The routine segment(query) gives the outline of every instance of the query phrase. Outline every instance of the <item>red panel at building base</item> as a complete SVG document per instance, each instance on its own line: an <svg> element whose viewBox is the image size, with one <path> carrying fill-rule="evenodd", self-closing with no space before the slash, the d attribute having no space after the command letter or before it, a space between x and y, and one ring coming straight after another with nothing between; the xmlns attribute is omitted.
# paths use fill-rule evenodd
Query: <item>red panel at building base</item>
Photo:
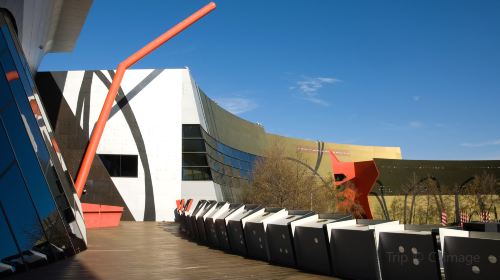
<svg viewBox="0 0 500 280"><path fill-rule="evenodd" d="M119 225L123 211L124 207L106 205L92 204L86 203L82 203L83 212L85 223L87 229L98 228L115 227Z"/></svg>

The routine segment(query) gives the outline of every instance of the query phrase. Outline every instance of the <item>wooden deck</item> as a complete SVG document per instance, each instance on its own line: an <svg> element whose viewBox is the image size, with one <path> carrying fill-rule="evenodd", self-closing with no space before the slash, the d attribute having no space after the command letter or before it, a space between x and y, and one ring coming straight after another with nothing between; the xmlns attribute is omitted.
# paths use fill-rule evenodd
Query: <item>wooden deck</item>
<svg viewBox="0 0 500 280"><path fill-rule="evenodd" d="M248 259L237 255L230 254L203 246L185 239L178 232L178 225L173 223L137 222L122 222L119 227L108 229L96 229L88 231L89 249L69 259L61 261L17 275L7 279L144 279L148 280L159 279L275 279L335 279L337 278L306 273L296 269L271 265L266 262Z"/></svg>

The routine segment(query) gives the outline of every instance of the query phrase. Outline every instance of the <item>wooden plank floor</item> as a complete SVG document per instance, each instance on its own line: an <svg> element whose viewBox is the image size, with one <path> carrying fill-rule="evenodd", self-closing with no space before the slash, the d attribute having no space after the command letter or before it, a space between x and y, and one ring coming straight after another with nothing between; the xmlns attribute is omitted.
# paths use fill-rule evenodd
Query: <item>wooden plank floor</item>
<svg viewBox="0 0 500 280"><path fill-rule="evenodd" d="M16 275L8 279L138 279L205 279L335 279L337 278L306 273L295 269L271 265L266 262L248 259L203 246L185 239L178 234L178 224L170 223L140 222L122 222L118 228L88 230L89 249L71 258Z"/></svg>

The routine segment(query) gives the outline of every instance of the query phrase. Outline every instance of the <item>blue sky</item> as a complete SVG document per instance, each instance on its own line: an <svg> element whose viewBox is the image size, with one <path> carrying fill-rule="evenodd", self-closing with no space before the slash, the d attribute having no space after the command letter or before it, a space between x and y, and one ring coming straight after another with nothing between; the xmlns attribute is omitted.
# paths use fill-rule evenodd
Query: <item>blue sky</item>
<svg viewBox="0 0 500 280"><path fill-rule="evenodd" d="M267 131L288 136L331 142L367 145L400 146L405 159L500 159L500 1L421 0L417 1L323 1L303 0L285 1L255 0L249 1L219 0L217 10L137 64L134 68L176 68L188 66L202 89L226 108L251 121L264 124ZM151 40L208 2L195 0L127 1L108 0L94 2L76 47L72 53L47 55L39 70L114 69L119 62Z"/></svg>

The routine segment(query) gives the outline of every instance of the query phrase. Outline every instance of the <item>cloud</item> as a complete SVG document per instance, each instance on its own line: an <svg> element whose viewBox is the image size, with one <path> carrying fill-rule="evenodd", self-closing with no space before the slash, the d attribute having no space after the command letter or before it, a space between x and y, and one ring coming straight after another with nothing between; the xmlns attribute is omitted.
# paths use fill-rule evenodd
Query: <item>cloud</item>
<svg viewBox="0 0 500 280"><path fill-rule="evenodd" d="M300 91L306 94L315 93L320 89L326 84L331 84L336 83L341 81L335 78L323 77L317 77L315 78L310 78L303 80L297 82L297 86Z"/></svg>
<svg viewBox="0 0 500 280"><path fill-rule="evenodd" d="M247 98L237 97L232 97L230 98L217 98L216 101L220 106L232 113L238 115L255 109L259 106L258 105L255 101Z"/></svg>
<svg viewBox="0 0 500 280"><path fill-rule="evenodd" d="M474 148L484 147L489 146L493 146L500 145L500 139L496 139L494 140L486 141L482 142L472 143L464 143L460 144L460 146Z"/></svg>
<svg viewBox="0 0 500 280"><path fill-rule="evenodd" d="M419 128L423 127L424 124L420 121L411 121L409 124L410 127L413 128Z"/></svg>
<svg viewBox="0 0 500 280"><path fill-rule="evenodd" d="M316 97L310 96L306 97L305 99L313 103L324 106L329 106L329 103L322 99Z"/></svg>
<svg viewBox="0 0 500 280"><path fill-rule="evenodd" d="M312 78L304 78L301 80L297 81L295 85L288 88L291 90L297 90L301 94L303 98L313 103L324 106L329 106L328 102L320 98L318 92L326 85L341 82L339 79L331 77L316 77Z"/></svg>
<svg viewBox="0 0 500 280"><path fill-rule="evenodd" d="M421 97L422 96L412 96L413 101L417 102L420 101Z"/></svg>
<svg viewBox="0 0 500 280"><path fill-rule="evenodd" d="M423 122L416 120L412 121L408 122L410 123L400 123L384 122L380 123L380 127L381 129L392 130L404 130L408 131L410 129L417 129L422 128L426 125Z"/></svg>

